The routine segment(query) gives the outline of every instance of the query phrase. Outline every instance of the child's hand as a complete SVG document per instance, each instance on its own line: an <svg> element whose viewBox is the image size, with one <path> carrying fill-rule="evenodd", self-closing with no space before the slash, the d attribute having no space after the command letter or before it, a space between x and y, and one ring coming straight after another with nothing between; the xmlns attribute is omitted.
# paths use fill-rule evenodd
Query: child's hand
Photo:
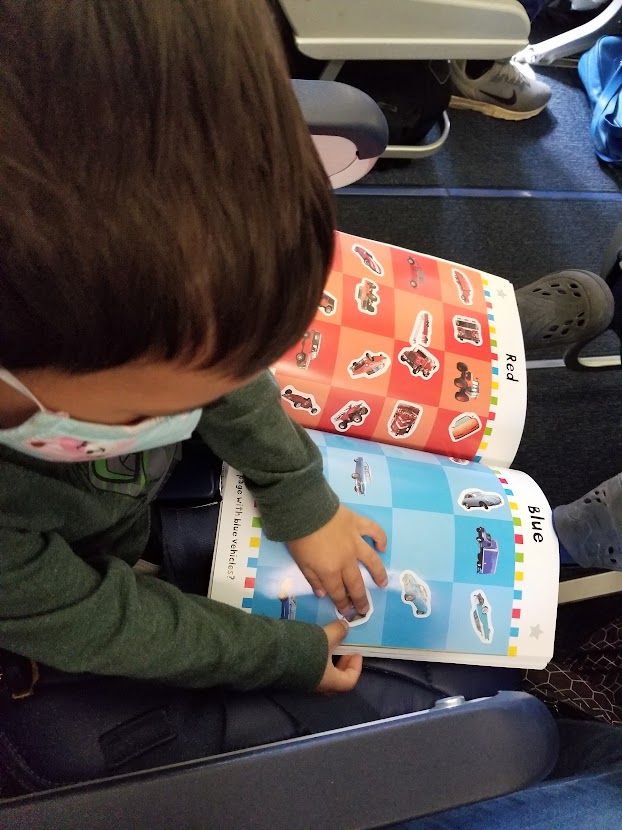
<svg viewBox="0 0 622 830"><path fill-rule="evenodd" d="M316 691L324 693L343 692L349 691L354 688L360 676L362 669L362 655L342 655L334 665L332 661L333 650L342 642L348 632L348 626L345 621L337 620L324 627L329 645L329 652L326 669Z"/></svg>
<svg viewBox="0 0 622 830"><path fill-rule="evenodd" d="M378 524L355 513L341 505L332 520L317 531L301 539L288 543L290 552L318 597L328 594L340 613L344 613L353 605L361 615L365 615L369 608L364 582L358 564L359 560L366 566L377 585L384 588L388 582L385 568L379 556L362 537L367 535L373 539L377 550L385 552L387 542L386 534Z"/></svg>

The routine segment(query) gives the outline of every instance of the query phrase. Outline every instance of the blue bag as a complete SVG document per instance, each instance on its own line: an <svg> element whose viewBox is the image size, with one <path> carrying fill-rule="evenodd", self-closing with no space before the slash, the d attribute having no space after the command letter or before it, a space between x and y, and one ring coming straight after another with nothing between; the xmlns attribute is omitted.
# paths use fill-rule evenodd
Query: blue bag
<svg viewBox="0 0 622 830"><path fill-rule="evenodd" d="M591 137L597 154L603 161L615 164L622 164L622 109L621 102L622 80L622 36L607 36L599 39L595 46L581 56L578 68L580 77L585 88L593 110L591 125Z"/></svg>

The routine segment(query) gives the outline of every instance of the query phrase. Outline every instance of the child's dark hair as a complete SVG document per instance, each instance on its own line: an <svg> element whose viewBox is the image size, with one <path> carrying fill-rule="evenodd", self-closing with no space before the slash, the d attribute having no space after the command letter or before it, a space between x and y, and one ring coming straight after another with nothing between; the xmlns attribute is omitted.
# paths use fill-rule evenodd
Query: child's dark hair
<svg viewBox="0 0 622 830"><path fill-rule="evenodd" d="M97 371L144 357L182 360L242 378L272 363L302 335L319 302L333 250L333 205L329 185L298 108L265 0L0 0L0 363L11 370L52 367L71 372Z"/></svg>

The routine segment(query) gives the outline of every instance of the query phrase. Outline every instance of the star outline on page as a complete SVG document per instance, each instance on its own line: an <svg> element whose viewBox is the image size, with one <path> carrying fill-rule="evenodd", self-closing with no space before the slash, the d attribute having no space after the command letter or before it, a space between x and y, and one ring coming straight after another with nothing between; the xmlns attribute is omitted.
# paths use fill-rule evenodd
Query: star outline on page
<svg viewBox="0 0 622 830"><path fill-rule="evenodd" d="M505 293L504 289L498 289L496 293L497 293L497 296L503 299L505 299L507 296L506 291Z"/></svg>
<svg viewBox="0 0 622 830"><path fill-rule="evenodd" d="M530 626L530 633L529 637L534 639L539 640L540 636L544 634L544 632L541 627L539 623L534 626Z"/></svg>

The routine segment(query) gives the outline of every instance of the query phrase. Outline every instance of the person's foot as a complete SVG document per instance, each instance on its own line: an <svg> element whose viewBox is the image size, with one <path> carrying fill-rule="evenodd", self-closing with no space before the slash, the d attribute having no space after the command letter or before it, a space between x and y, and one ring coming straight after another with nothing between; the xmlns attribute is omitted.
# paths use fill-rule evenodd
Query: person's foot
<svg viewBox="0 0 622 830"><path fill-rule="evenodd" d="M557 507L553 512L553 521L558 538L561 544L576 563L586 568L599 568L609 570L622 570L622 474L618 474L570 504Z"/></svg>
<svg viewBox="0 0 622 830"><path fill-rule="evenodd" d="M475 110L489 116L507 120L522 120L536 116L545 108L551 96L551 90L547 85L535 78L533 71L529 66L508 61L495 61L482 74L480 62L454 59L451 63L451 79L453 90L450 107L457 109Z"/></svg>
<svg viewBox="0 0 622 830"><path fill-rule="evenodd" d="M565 270L544 277L516 291L516 297L526 350L547 347L568 347L589 342L608 328L614 314L614 300L610 289L604 280L596 274L582 270Z"/></svg>

